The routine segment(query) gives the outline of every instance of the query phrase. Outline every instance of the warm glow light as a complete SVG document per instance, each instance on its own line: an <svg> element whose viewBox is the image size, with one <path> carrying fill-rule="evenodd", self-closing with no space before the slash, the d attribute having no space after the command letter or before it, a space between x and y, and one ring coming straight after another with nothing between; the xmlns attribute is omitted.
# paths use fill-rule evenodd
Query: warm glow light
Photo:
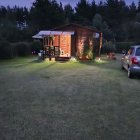
<svg viewBox="0 0 140 140"><path fill-rule="evenodd" d="M102 59L99 57L98 56L95 60L96 63L100 64L109 63L107 61Z"/></svg>

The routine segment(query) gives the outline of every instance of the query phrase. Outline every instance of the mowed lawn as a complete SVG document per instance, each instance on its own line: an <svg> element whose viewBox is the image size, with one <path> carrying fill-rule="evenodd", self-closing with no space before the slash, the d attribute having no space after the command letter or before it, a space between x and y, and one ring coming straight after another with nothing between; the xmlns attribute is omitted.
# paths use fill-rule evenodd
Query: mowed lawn
<svg viewBox="0 0 140 140"><path fill-rule="evenodd" d="M120 55L117 55L117 60L109 60L104 56L100 62L86 62L82 63L76 62L68 62L64 63L60 62L40 62L35 60L35 58L22 58L9 61L0 61L0 140L140 140L140 78L130 79L127 78L127 72L121 70L120 63Z"/></svg>

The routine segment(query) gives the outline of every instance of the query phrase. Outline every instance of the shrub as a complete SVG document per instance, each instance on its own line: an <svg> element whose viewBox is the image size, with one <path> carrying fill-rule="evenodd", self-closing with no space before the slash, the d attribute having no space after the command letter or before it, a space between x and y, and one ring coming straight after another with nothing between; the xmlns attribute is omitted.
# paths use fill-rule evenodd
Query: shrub
<svg viewBox="0 0 140 140"><path fill-rule="evenodd" d="M83 54L83 59L85 57L87 59L93 59L93 54L92 49L90 49L86 50Z"/></svg>
<svg viewBox="0 0 140 140"><path fill-rule="evenodd" d="M31 49L30 45L29 45L26 43L17 43L15 46L15 47L17 51L17 55L20 56L26 56L31 55Z"/></svg>
<svg viewBox="0 0 140 140"><path fill-rule="evenodd" d="M36 40L32 42L31 47L32 52L35 52L33 53L38 54L40 51L41 49L42 51L43 47L41 41L37 40Z"/></svg>
<svg viewBox="0 0 140 140"><path fill-rule="evenodd" d="M102 50L102 54L103 53L116 52L116 47L114 43L110 41L107 42L107 41L103 44L102 48L101 52Z"/></svg>
<svg viewBox="0 0 140 140"><path fill-rule="evenodd" d="M9 42L5 41L0 41L0 58L3 59L8 58L12 58L13 56L13 49Z"/></svg>
<svg viewBox="0 0 140 140"><path fill-rule="evenodd" d="M128 51L130 47L131 46L135 44L134 42L117 42L116 45L116 49L117 53L121 53L123 51L121 50L125 50Z"/></svg>
<svg viewBox="0 0 140 140"><path fill-rule="evenodd" d="M90 49L88 45L85 45L83 51L83 56L81 57L88 59L93 59L93 54L92 49Z"/></svg>

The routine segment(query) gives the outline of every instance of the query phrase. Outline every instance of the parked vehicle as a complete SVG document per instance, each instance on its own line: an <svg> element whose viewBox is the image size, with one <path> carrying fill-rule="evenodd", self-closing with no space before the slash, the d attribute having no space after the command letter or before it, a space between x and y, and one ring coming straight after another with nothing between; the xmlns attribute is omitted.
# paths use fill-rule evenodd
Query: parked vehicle
<svg viewBox="0 0 140 140"><path fill-rule="evenodd" d="M122 69L126 69L128 73L128 77L131 78L132 78L136 75L140 75L140 45L134 45L136 46L131 46L128 52L124 54L124 52L122 57L121 59L121 63Z"/></svg>

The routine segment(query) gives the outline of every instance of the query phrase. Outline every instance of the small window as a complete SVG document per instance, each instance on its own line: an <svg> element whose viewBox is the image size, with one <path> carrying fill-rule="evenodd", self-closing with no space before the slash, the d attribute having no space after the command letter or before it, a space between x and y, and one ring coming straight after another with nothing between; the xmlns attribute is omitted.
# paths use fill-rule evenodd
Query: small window
<svg viewBox="0 0 140 140"><path fill-rule="evenodd" d="M139 56L140 56L140 47L136 49L136 54L134 55Z"/></svg>

